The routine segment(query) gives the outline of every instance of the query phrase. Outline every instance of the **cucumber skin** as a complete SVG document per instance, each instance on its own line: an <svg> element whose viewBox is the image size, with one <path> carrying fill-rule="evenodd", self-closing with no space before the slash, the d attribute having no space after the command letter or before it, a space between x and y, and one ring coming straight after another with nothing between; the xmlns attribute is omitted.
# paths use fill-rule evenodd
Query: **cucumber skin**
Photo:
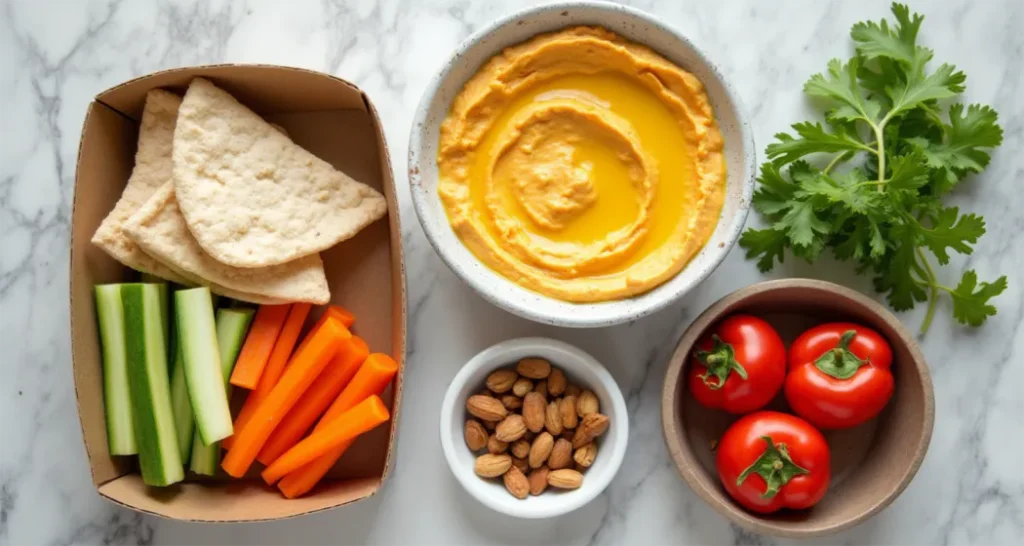
<svg viewBox="0 0 1024 546"><path fill-rule="evenodd" d="M180 456L183 461L189 460L195 423L192 409L190 404L183 363L179 349L175 355L173 369L171 373L171 402L175 420L176 436L178 443Z"/></svg>
<svg viewBox="0 0 1024 546"><path fill-rule="evenodd" d="M231 388L229 380L231 374L252 320L254 314L253 310L233 309L218 309L216 317L216 328L226 394L230 400ZM205 445L197 431L193 438L191 449L190 469L196 474L209 475L214 475L221 458L220 442L215 442L210 445Z"/></svg>
<svg viewBox="0 0 1024 546"><path fill-rule="evenodd" d="M225 389L217 387L222 385L222 376L211 293L206 287L192 289L175 292L175 312L178 331L190 401L197 428L205 446L227 437L233 433L233 425Z"/></svg>
<svg viewBox="0 0 1024 546"><path fill-rule="evenodd" d="M109 285L95 285L94 290L103 365L104 400L108 445L110 455L134 455L138 453L128 377L124 322L120 286L116 284Z"/></svg>
<svg viewBox="0 0 1024 546"><path fill-rule="evenodd" d="M143 482L153 486L166 486L180 481L185 477L179 451L170 399L170 390L162 325L159 320L159 291L156 285L136 284L126 284L121 287L126 333L126 350L128 357L129 380L134 413L135 432L139 449L139 461Z"/></svg>

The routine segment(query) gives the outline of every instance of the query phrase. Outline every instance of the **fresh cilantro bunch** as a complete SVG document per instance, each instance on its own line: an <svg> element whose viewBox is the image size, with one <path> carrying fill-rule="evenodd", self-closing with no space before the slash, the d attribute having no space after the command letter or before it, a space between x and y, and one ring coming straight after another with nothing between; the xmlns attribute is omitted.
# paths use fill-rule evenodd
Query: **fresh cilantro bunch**
<svg viewBox="0 0 1024 546"><path fill-rule="evenodd" d="M837 259L856 262L858 272L872 272L876 289L887 294L888 303L896 310L910 309L918 302L929 302L921 332L928 330L940 292L952 296L954 317L961 323L977 327L997 311L988 301L1008 287L1005 275L994 282L979 282L973 270L966 271L955 289L938 283L928 252L940 265L948 264L950 251L968 255L986 227L982 217L943 205L941 197L971 173L981 172L991 160L987 151L1003 140L996 113L989 106L952 104L946 113L939 102L955 97L964 90L965 75L947 63L930 72L927 66L934 52L915 43L923 16L910 13L906 5L892 4L896 24L891 27L887 21L857 23L851 30L857 53L850 61L830 60L827 73L813 75L804 87L805 93L826 103L825 124L808 122L792 125L795 135L780 133L766 151L769 161L761 166L760 185L753 198L753 207L771 223L767 229L748 229L739 240L748 258L757 258L761 271L771 270L776 259L781 263L786 249L811 263L828 247ZM819 164L804 159L816 153Z"/></svg>

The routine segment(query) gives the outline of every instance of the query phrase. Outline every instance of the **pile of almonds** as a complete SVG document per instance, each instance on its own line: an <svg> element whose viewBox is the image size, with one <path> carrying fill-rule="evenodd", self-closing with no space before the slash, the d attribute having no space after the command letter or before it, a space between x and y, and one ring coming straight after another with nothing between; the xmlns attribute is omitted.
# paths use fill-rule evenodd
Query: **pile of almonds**
<svg viewBox="0 0 1024 546"><path fill-rule="evenodd" d="M465 439L468 447L475 452L485 449L489 452L478 457L475 464L475 474L485 478L503 477L505 487L515 498L524 499L530 494L539 495L549 486L560 489L576 489L582 485L583 472L593 464L597 454L596 439L608 429L610 419L599 412L599 401L593 392L568 383L565 374L542 358L527 358L519 361L514 369L505 368L495 371L488 376L485 389L467 400L466 409L473 418L465 423Z"/></svg>

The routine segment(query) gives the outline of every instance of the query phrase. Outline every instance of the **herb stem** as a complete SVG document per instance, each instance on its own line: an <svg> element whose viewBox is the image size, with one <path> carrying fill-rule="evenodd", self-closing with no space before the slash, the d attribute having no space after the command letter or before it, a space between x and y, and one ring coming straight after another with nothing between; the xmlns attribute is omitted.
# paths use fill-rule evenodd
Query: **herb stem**
<svg viewBox="0 0 1024 546"><path fill-rule="evenodd" d="M886 175L886 165L885 148L883 130L888 117L885 117L880 124L874 126L877 144L878 168L878 191L880 192L884 191L884 182Z"/></svg>
<svg viewBox="0 0 1024 546"><path fill-rule="evenodd" d="M924 335L929 328L936 310L938 295L938 289L943 288L949 291L946 287L938 285L936 277L932 268L928 260L921 247L916 247L915 250L921 263L924 267L928 278L926 279L930 293L928 306L925 317L919 332L920 335Z"/></svg>
<svg viewBox="0 0 1024 546"><path fill-rule="evenodd" d="M832 169L832 168L848 159L848 152L844 152L835 156L825 168L823 173L827 175Z"/></svg>

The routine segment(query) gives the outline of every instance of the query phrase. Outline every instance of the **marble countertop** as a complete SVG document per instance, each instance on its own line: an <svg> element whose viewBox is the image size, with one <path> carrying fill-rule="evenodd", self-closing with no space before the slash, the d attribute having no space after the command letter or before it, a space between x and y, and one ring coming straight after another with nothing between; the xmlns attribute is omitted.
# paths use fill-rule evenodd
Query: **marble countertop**
<svg viewBox="0 0 1024 546"><path fill-rule="evenodd" d="M536 543L639 544L776 543L733 527L698 498L678 476L662 440L658 399L667 358L680 331L707 305L732 290L765 278L735 248L715 274L683 301L655 315L627 325L599 330L565 330L527 322L489 305L455 277L434 254L415 219L404 176L408 132L414 109L428 79L467 34L528 2L508 0L345 1L129 1L3 2L0 10L0 119L0 373L0 544L68 543L265 544L335 543L424 544ZM399 190L409 277L409 354L397 464L384 490L366 502L316 515L267 524L205 525L179 523L140 515L100 499L90 482L76 414L67 331L68 239L75 159L84 110L94 94L127 79L163 68L219 62L277 63L324 71L355 81L371 96L383 117ZM933 374L937 412L931 447L916 479L896 502L872 520L826 541L838 544L887 543L1007 544L1024 536L1024 334L1021 329L1024 310L1024 195L1019 184L1024 173L1024 83L1019 61L1024 54L1024 3L1012 0L917 2L912 6L928 15L921 34L941 62L952 62L969 74L966 101L991 104L1000 114L1006 137L986 174L960 186L952 201L988 218L988 231L971 257L958 256L939 275L949 281L966 267L976 268L983 279L1009 274L1012 286L998 301L999 315L976 332L953 325L947 300L922 344ZM458 486L443 461L437 433L439 404L448 381L469 357L492 343L527 334L567 339L605 362L629 400L631 439L624 466L605 493L586 507L563 517L526 524L480 507ZM716 61L746 103L760 148L777 132L811 113L799 90L809 75L823 70L829 58L849 56L848 30L854 22L888 16L886 2L800 1L670 2L631 2L680 29ZM871 293L869 281L827 260L813 267L790 259L770 277L807 276L837 281ZM916 328L924 313L919 309L900 317Z"/></svg>

